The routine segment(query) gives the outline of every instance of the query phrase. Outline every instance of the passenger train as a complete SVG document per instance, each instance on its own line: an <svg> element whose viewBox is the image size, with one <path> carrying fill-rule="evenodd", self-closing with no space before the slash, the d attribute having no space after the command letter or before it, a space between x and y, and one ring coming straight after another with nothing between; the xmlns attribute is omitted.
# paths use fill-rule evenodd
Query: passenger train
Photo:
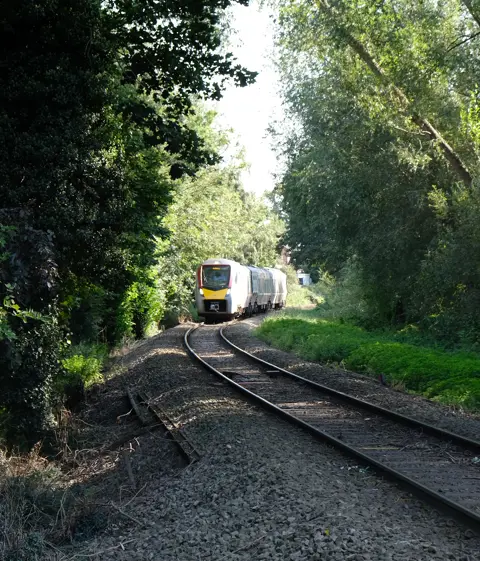
<svg viewBox="0 0 480 561"><path fill-rule="evenodd" d="M287 290L286 275L280 270L273 268L263 268L242 265L234 261L225 259L209 259L200 265L197 271L197 278L195 295L198 314L208 322L218 320L228 320L242 316L248 317L258 312L264 312L273 308L282 308L286 302Z"/></svg>

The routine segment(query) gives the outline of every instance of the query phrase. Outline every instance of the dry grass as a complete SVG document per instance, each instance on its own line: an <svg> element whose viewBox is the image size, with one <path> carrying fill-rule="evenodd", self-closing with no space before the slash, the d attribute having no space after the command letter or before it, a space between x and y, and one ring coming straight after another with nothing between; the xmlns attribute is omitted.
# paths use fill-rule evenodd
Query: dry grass
<svg viewBox="0 0 480 561"><path fill-rule="evenodd" d="M94 496L72 490L72 485L85 459L85 450L72 450L68 443L71 431L75 431L70 415L65 412L61 419L57 433L57 444L60 451L55 461L48 460L40 455L40 445L36 446L28 455L13 455L0 448L0 561L34 561L45 558L46 553L71 542L80 528L83 533L84 528L95 525L94 517L98 515L98 505Z"/></svg>
<svg viewBox="0 0 480 561"><path fill-rule="evenodd" d="M0 559L37 559L39 554L44 549L46 537L46 531L38 531L39 520L45 517L36 499L39 491L36 482L40 473L44 473L49 462L40 456L36 447L28 456L7 456L4 450L0 450Z"/></svg>

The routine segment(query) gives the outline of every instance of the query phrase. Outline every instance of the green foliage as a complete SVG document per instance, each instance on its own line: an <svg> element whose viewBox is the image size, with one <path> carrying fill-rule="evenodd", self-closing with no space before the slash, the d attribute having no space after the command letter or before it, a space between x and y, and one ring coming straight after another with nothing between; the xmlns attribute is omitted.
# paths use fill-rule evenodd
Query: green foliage
<svg viewBox="0 0 480 561"><path fill-rule="evenodd" d="M480 326L476 313L480 291L478 242L480 238L478 176L480 168L478 83L480 79L478 21L467 4L453 0L416 2L389 0L382 2L289 2L279 2L278 65L283 78L283 92L287 109L287 123L276 130L288 165L274 197L287 219L286 243L292 248L293 261L310 269L320 269L340 280L326 299L333 317L345 317L369 326L417 322L449 342L478 344Z"/></svg>
<svg viewBox="0 0 480 561"><path fill-rule="evenodd" d="M193 178L185 178L177 182L171 207L161 225L170 231L169 240L159 240L158 247L160 254L158 270L164 292L165 306L173 322L174 317L189 317L197 267L207 258L220 257L261 266L275 266L279 239L283 231L283 223L267 206L263 201L242 189L239 178L243 163L226 166L212 166L204 168ZM213 134L212 129L214 113L205 113L202 120L196 123L201 135L209 134L209 142L219 147L226 141L224 133Z"/></svg>
<svg viewBox="0 0 480 561"><path fill-rule="evenodd" d="M480 226L478 218L480 211L480 188L475 184L470 190L459 188L455 190L452 198L450 216L454 226L446 227L424 260L420 276L412 300L420 312L423 326L438 337L463 344L469 344L479 349L480 341L480 319L477 312L480 301Z"/></svg>
<svg viewBox="0 0 480 561"><path fill-rule="evenodd" d="M45 321L46 318L37 312L30 310L22 310L18 304L13 299L13 298L7 295L3 300L3 305L0 305L0 341L4 340L11 341L16 338L16 335L9 323L9 318L16 318L20 320L26 324L28 319L35 319L41 321ZM7 294L11 291L11 285L7 285L6 288Z"/></svg>
<svg viewBox="0 0 480 561"><path fill-rule="evenodd" d="M41 438L49 420L51 387L54 381L61 373L59 362L60 351L59 342L62 338L62 332L54 318L42 321L34 320L14 324L15 338L0 343L0 377L2 388L0 396L0 408L2 412L0 422L0 435L20 449L27 449Z"/></svg>
<svg viewBox="0 0 480 561"><path fill-rule="evenodd" d="M93 384L103 382L102 369L108 357L108 350L106 345L100 345L82 344L69 347L65 357L62 360L63 373L55 379L53 386L53 393L52 398L61 402L74 398L74 392L82 392Z"/></svg>
<svg viewBox="0 0 480 561"><path fill-rule="evenodd" d="M318 306L318 312L323 318L338 321L345 321L366 327L373 327L381 322L370 305L371 301L366 298L365 284L362 278L362 272L359 268L356 260L350 260L346 264L338 273L335 278L327 273L323 274L317 285L323 296L323 300Z"/></svg>
<svg viewBox="0 0 480 561"><path fill-rule="evenodd" d="M156 260L156 240L167 236L160 223L168 208L173 181L218 161L218 155L200 137L192 124L194 97L219 99L226 79L246 86L255 76L236 63L231 54L222 51L222 17L231 0L165 3L155 1L50 0L40 3L6 0L0 14L0 58L3 71L0 76L0 333L0 385L9 389L0 399L0 406L7 409L8 435L31 432L26 440L36 439L48 420L49 381L60 375L61 349L69 331L75 343L83 340L115 342L127 335L142 336L162 314L162 299L157 294L157 279L150 271Z"/></svg>
<svg viewBox="0 0 480 561"><path fill-rule="evenodd" d="M316 320L310 316L299 318L295 312L293 317L268 318L257 330L260 336L269 342L278 345L282 348L296 352L301 351L304 356L311 360L320 360L328 362L340 362L359 346L371 340L370 335L359 327L345 324L339 324L325 320Z"/></svg>
<svg viewBox="0 0 480 561"><path fill-rule="evenodd" d="M142 282L133 283L124 294L123 298L114 314L115 319L114 342L119 343L124 339L129 338L142 338L148 332L156 328L165 311L162 292L159 287L159 281L155 279L155 273L153 269L149 273L148 277Z"/></svg>
<svg viewBox="0 0 480 561"><path fill-rule="evenodd" d="M316 293L313 286L307 286L303 287L299 284L295 268L291 265L283 266L279 267L287 275L287 306L292 307L310 307L314 304L318 304L322 301L322 297Z"/></svg>
<svg viewBox="0 0 480 561"><path fill-rule="evenodd" d="M451 354L400 343L383 343L377 342L361 346L354 350L345 360L345 366L355 370L376 373L385 373L388 380L403 384L406 388L445 403L455 403L470 408L480 408L480 358L477 356L459 353Z"/></svg>
<svg viewBox="0 0 480 561"><path fill-rule="evenodd" d="M87 357L83 355L78 355L76 354L62 361L62 364L68 374L68 379L78 376L85 384L85 386L101 381L100 371L102 362L98 357Z"/></svg>
<svg viewBox="0 0 480 561"><path fill-rule="evenodd" d="M294 352L310 360L341 363L349 369L373 375L384 374L390 383L403 386L407 390L418 393L443 403L457 405L470 409L480 409L480 357L474 353L450 352L421 345L422 340L407 332L369 332L356 326L318 319L318 311L300 313L292 311L286 317L272 318L266 320L257 330L258 335L266 341L280 348Z"/></svg>

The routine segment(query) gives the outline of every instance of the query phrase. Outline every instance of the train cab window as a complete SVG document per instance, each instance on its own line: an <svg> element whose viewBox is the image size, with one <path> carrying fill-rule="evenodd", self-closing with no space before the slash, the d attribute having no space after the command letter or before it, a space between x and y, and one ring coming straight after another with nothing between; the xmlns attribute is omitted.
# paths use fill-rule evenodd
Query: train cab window
<svg viewBox="0 0 480 561"><path fill-rule="evenodd" d="M205 266L205 264L202 268L202 284L205 288L214 290L218 290L223 289L228 287L230 278L230 265L221 265Z"/></svg>

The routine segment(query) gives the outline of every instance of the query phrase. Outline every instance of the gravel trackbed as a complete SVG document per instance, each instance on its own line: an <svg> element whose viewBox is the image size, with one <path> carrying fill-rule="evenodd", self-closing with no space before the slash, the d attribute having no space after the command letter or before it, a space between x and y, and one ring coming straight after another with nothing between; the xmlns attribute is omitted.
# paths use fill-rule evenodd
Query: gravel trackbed
<svg viewBox="0 0 480 561"><path fill-rule="evenodd" d="M139 344L121 359L124 372L111 381L109 392L98 397L95 407L106 415L113 394L120 396L127 385L149 394L181 427L202 455L199 462L185 467L179 463L166 470L164 449L155 460L155 439L152 434L146 441L148 461L136 462L145 453L138 438L132 447L131 459L139 489L122 508L123 515L94 538L56 555L55 559L94 559L178 561L248 561L255 560L290 561L422 561L439 560L480 561L480 538L401 489L359 466L328 446L318 442L302 431L251 404L189 359L182 347L182 338L189 326L182 325ZM249 336L246 325L235 335L236 326L229 327L227 333L240 347ZM123 484L129 480L125 472Z"/></svg>

